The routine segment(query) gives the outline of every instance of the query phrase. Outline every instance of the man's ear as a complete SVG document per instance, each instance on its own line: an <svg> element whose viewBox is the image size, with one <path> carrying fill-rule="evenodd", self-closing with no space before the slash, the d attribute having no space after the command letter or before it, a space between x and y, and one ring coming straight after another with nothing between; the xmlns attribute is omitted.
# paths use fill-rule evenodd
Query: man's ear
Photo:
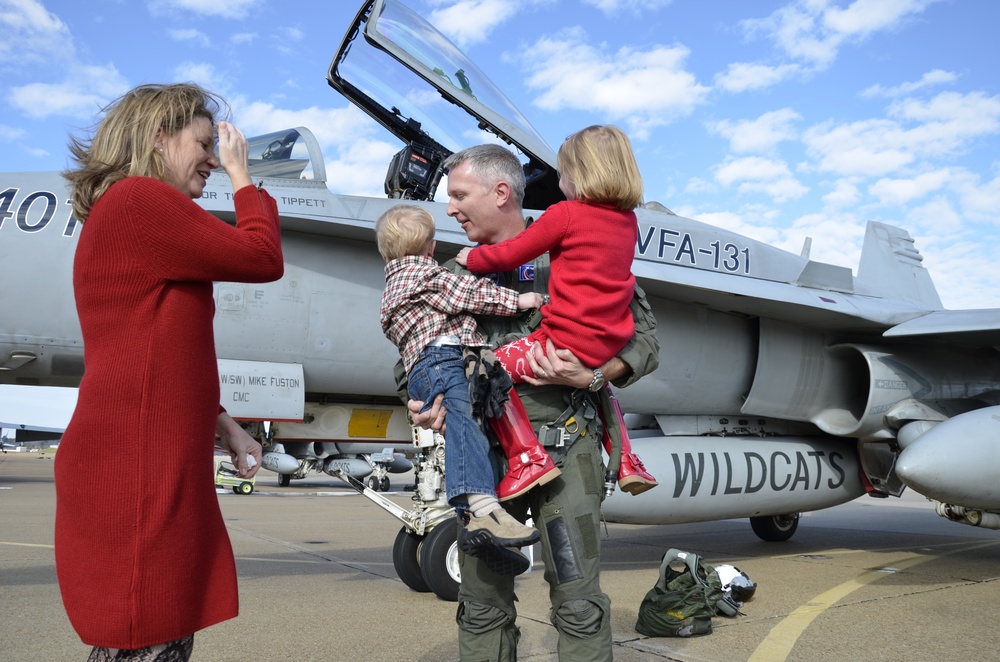
<svg viewBox="0 0 1000 662"><path fill-rule="evenodd" d="M496 204L498 208L503 208L507 203L510 198L511 192L510 185L505 181L499 181L494 187L496 199Z"/></svg>

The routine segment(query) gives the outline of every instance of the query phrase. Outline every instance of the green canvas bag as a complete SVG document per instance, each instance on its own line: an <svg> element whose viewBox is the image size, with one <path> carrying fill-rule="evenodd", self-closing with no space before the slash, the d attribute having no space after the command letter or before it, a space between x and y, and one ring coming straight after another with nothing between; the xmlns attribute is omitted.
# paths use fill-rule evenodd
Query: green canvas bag
<svg viewBox="0 0 1000 662"><path fill-rule="evenodd" d="M712 618L717 612L717 606L722 597L721 582L713 567L705 563L695 554L672 549L663 556L658 582L646 594L640 606L635 630L647 636L666 636L685 637L711 634L712 630Z"/></svg>

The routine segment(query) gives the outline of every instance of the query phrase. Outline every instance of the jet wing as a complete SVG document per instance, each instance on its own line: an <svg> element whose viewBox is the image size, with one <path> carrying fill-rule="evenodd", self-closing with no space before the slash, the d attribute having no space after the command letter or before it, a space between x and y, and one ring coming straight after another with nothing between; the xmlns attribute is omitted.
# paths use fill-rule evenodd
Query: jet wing
<svg viewBox="0 0 1000 662"><path fill-rule="evenodd" d="M1000 346L1000 312L996 309L972 309L970 310L939 310L899 324L887 330L883 335L892 338L908 338L931 339L938 336L943 340L950 340L982 346Z"/></svg>
<svg viewBox="0 0 1000 662"><path fill-rule="evenodd" d="M77 389L73 388L40 386L25 386L0 384L0 427L13 429L60 433L65 431L76 405Z"/></svg>

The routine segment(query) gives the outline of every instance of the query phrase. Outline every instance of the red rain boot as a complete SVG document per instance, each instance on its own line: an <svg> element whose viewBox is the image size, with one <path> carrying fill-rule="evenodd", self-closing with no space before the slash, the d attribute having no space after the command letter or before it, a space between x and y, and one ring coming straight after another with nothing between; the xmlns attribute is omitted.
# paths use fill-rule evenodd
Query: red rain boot
<svg viewBox="0 0 1000 662"><path fill-rule="evenodd" d="M560 475L561 471L555 465L545 449L540 445L516 391L512 388L509 393L510 398L505 405L503 416L489 421L508 460L508 471L496 487L498 501L505 501L518 497L537 485L545 484Z"/></svg>
<svg viewBox="0 0 1000 662"><path fill-rule="evenodd" d="M606 387L611 403L617 417L622 439L621 459L618 476L618 483L621 490L636 495L656 487L659 483L645 468L639 456L633 452L619 403L617 399L613 394L610 387ZM605 423L602 443L609 456L612 451L612 443L607 424Z"/></svg>

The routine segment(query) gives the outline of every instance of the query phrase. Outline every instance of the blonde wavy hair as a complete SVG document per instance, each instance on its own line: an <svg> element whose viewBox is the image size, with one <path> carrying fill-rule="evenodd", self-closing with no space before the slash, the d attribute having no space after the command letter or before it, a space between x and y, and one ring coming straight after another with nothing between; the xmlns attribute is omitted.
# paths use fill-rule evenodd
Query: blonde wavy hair
<svg viewBox="0 0 1000 662"><path fill-rule="evenodd" d="M643 200L643 184L639 168L628 136L620 129L612 125L594 125L581 130L569 136L559 149L557 156L557 165L560 175L573 183L578 198L591 202L611 205L623 210L631 210L641 205Z"/></svg>
<svg viewBox="0 0 1000 662"><path fill-rule="evenodd" d="M149 84L136 87L103 108L103 118L94 126L90 137L70 136L69 148L72 159L78 166L61 173L71 186L70 200L75 218L82 223L86 220L94 204L115 183L129 176L144 176L164 180L166 165L154 146L158 134L171 136L184 129L197 117L205 117L214 124L216 120L229 118L229 106L222 98L192 83L174 84Z"/></svg>
<svg viewBox="0 0 1000 662"><path fill-rule="evenodd" d="M377 219L375 226L377 245L380 253L387 262L409 255L422 255L426 253L434 237L435 225L432 215L425 209L414 205L400 204L389 209Z"/></svg>

